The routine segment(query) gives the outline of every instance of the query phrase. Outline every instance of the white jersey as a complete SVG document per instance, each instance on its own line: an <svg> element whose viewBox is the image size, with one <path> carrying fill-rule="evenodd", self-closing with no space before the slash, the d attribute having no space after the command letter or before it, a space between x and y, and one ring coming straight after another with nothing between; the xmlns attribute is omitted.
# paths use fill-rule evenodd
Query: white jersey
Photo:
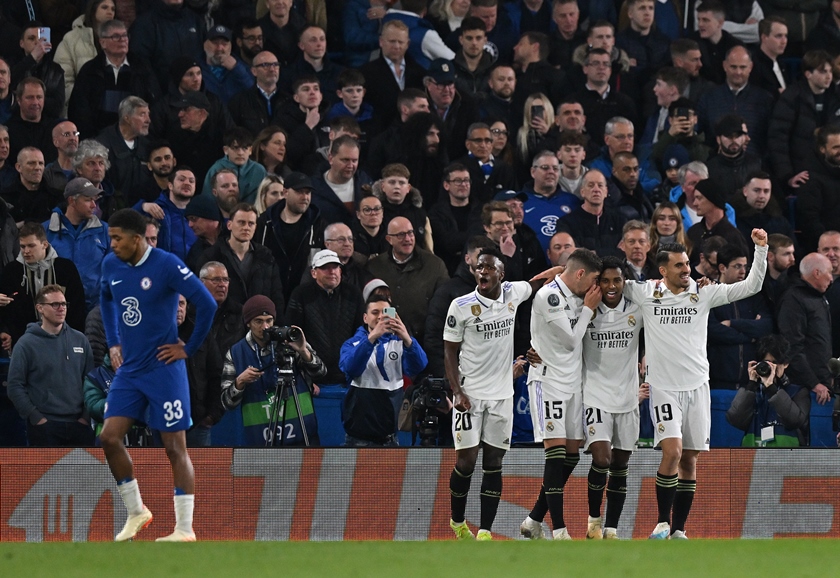
<svg viewBox="0 0 840 578"><path fill-rule="evenodd" d="M582 353L582 340L593 311L583 305L583 300L575 295L557 275L552 282L540 288L534 299L530 326L531 332L531 344L542 360L541 364L530 368L528 382L540 381L545 385L570 394L581 393Z"/></svg>
<svg viewBox="0 0 840 578"><path fill-rule="evenodd" d="M709 380L709 367L706 350L708 313L712 308L746 298L759 292L762 286L766 268L767 247L756 246L753 264L748 277L743 281L733 284L717 284L698 289L697 284L693 279L686 291L676 294L670 292L663 281L626 283L624 295L641 305L645 326L645 349L647 368L647 381L654 387L674 391L686 391L698 388Z"/></svg>
<svg viewBox="0 0 840 578"><path fill-rule="evenodd" d="M638 404L638 388L639 384L638 355L640 335L643 324L641 310L638 304L624 297L614 310L602 302L597 308L595 318L589 322L583 341L583 401L585 405L615 413L631 412Z"/></svg>
<svg viewBox="0 0 840 578"><path fill-rule="evenodd" d="M452 301L449 308L443 335L444 341L460 343L459 368L462 390L470 399L499 400L513 397L513 380L512 367L514 352L513 332L517 309L520 304L530 298L532 291L530 284L524 281L502 283L500 297L494 301L480 295L477 290Z"/></svg>

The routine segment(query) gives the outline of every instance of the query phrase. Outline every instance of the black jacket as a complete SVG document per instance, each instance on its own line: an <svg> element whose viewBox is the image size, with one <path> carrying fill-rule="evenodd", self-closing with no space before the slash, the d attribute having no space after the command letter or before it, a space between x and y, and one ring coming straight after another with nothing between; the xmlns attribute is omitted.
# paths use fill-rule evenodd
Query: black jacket
<svg viewBox="0 0 840 578"><path fill-rule="evenodd" d="M282 28L278 27L271 19L270 14L266 14L258 20L264 37L264 49L271 52L277 57L282 69L289 65L297 56L300 52L298 45L299 36L306 26L306 21L297 11L291 10L287 24Z"/></svg>
<svg viewBox="0 0 840 578"><path fill-rule="evenodd" d="M463 251L471 230L480 226L480 205L473 199L468 206L469 212L466 228L460 230L454 215L448 194L431 207L428 213L428 218L431 226L434 243L434 253L443 260L450 275L454 274L456 269L463 260Z"/></svg>
<svg viewBox="0 0 840 578"><path fill-rule="evenodd" d="M324 384L346 384L346 377L339 367L340 349L344 342L351 337L362 323L365 307L361 291L353 285L342 283L330 294L313 281L299 286L291 293L287 313L288 323L303 329L307 342L317 351L327 368L327 374L321 379Z"/></svg>
<svg viewBox="0 0 840 578"><path fill-rule="evenodd" d="M141 197L144 201L153 202L159 195L149 198L146 194L154 188L154 179L146 164L148 159L148 138L143 136L136 137L134 149L128 148L116 124L104 129L95 139L108 148L111 166L107 173L107 180L114 184L116 191L121 192L128 206L133 206Z"/></svg>
<svg viewBox="0 0 840 578"><path fill-rule="evenodd" d="M333 190L327 183L323 173L316 175L312 180L313 187L312 202L319 209L322 216L327 223L341 222L349 226L356 220L355 214L349 211ZM364 194L363 187L370 189L372 181L364 171L358 170L353 178L354 202L357 207Z"/></svg>
<svg viewBox="0 0 840 578"><path fill-rule="evenodd" d="M372 105L380 127L388 127L395 119L399 119L399 112L397 108L397 101L401 90L384 56L380 57L363 65L359 70L365 77L367 89L364 101ZM422 89L425 70L410 57L406 54L404 79L405 88L411 88Z"/></svg>
<svg viewBox="0 0 840 578"><path fill-rule="evenodd" d="M46 53L38 64L31 55L25 56L11 68L11 79L10 90L14 89L23 78L33 76L44 82L46 89L43 111L43 115L58 118L63 115L65 100L64 72L61 66L53 62L53 53Z"/></svg>
<svg viewBox="0 0 840 578"><path fill-rule="evenodd" d="M591 140L597 143L604 143L604 128L607 121L616 116L621 116L627 118L633 122L637 123L637 109L632 99L626 95L618 92L612 88L605 99L595 91L583 87L569 98L579 101L583 107L586 118L586 130Z"/></svg>
<svg viewBox="0 0 840 578"><path fill-rule="evenodd" d="M772 167L775 175L781 181L787 182L793 175L805 170L815 156L815 132L817 128L832 122L836 123L840 118L840 98L831 87L823 93L823 111L820 115L816 110L815 97L805 79L788 87L775 104L768 126L768 143L769 163Z"/></svg>
<svg viewBox="0 0 840 578"><path fill-rule="evenodd" d="M773 70L773 62L760 48L756 48L752 53L753 68L750 74L749 81L750 83L767 91L776 98L778 98L781 86ZM790 87L792 81L789 69L784 59L780 58L777 60L787 87Z"/></svg>
<svg viewBox="0 0 840 578"><path fill-rule="evenodd" d="M449 108L443 123L447 133L441 136L441 147L446 149L448 153L448 158L457 158L467 153L465 145L468 127L479 120L478 109L475 99L465 94L461 94L456 91L454 99ZM429 103L430 111L434 113L435 108L432 100L429 96Z"/></svg>
<svg viewBox="0 0 840 578"><path fill-rule="evenodd" d="M286 150L285 163L297 171L302 160L316 151L320 146L328 144L328 127L320 123L312 130L305 124L306 114L301 109L299 104L293 100L285 103L278 109L275 119L278 125L285 129L288 135ZM326 102L322 102L322 120L324 116L323 112Z"/></svg>
<svg viewBox="0 0 840 578"><path fill-rule="evenodd" d="M34 290L28 293L24 280L24 265L17 261L13 261L4 268L0 284L0 293L7 295L15 294L14 299L10 304L0 309L0 329L10 334L14 344L25 333L27 324L37 322ZM84 288L76 266L68 259L56 257L54 261L54 277L51 282L65 287L65 298L68 303L66 321L69 326L84 333L87 312Z"/></svg>
<svg viewBox="0 0 840 578"><path fill-rule="evenodd" d="M832 166L825 162L823 158L819 158L809 166L809 179L800 188L797 196L796 213L801 232L799 239L806 253L817 250L819 236L827 230L840 230L840 189L836 186L840 179L840 166Z"/></svg>
<svg viewBox="0 0 840 578"><path fill-rule="evenodd" d="M273 121L274 116L279 110L281 106L289 96L277 88L271 99L271 113L268 109L268 104L256 82L253 86L237 93L228 103L227 107L231 117L236 125L248 129L254 137L263 129L269 126Z"/></svg>
<svg viewBox="0 0 840 578"><path fill-rule="evenodd" d="M220 421L224 413L224 409L221 402L221 379L224 355L219 351L217 343L212 337L208 336L193 355L188 358L186 363L190 394L191 417L195 428L200 425L211 426ZM194 328L194 320L188 315L178 329L178 335L182 341L187 342Z"/></svg>
<svg viewBox="0 0 840 578"><path fill-rule="evenodd" d="M212 165L224 155L223 146L223 137L226 129L209 117L197 132L179 127L173 127L165 137L168 141L171 149L179 164L189 166L193 171L196 183L203 183L208 172Z"/></svg>
<svg viewBox="0 0 840 578"><path fill-rule="evenodd" d="M293 289L298 286L299 282L310 263L310 254L324 247L324 230L327 224L321 217L317 207L310 205L306 212L301 218L301 230L303 234L297 247L286 247L283 243L282 229L288 226L281 220L280 216L285 206L285 200L280 200L263 213L258 219L256 232L253 241L261 244L270 250L278 267L280 277L286 302L288 302Z"/></svg>
<svg viewBox="0 0 840 578"><path fill-rule="evenodd" d="M439 377L445 377L443 333L445 321L450 304L456 298L469 293L476 289L476 280L463 258L451 278L438 287L428 305L426 317L426 335L424 343L424 349L427 353L428 363L426 370L429 375Z"/></svg>
<svg viewBox="0 0 840 578"><path fill-rule="evenodd" d="M709 230L706 226L705 217L690 227L686 233L693 246L692 252L690 256L692 265L699 263L700 248L704 239L708 236L721 236L729 243L736 244L743 251L745 255L751 255L748 245L741 232L724 217Z"/></svg>
<svg viewBox="0 0 840 578"><path fill-rule="evenodd" d="M252 259L247 275L243 277L239 264L239 260L228 244L228 238L220 237L214 245L203 253L197 264L198 269L209 261L218 261L225 265L230 279L228 298L243 304L251 297L258 295L268 296L275 304L278 319L282 319L281 312L285 310L285 301L278 268L270 250L261 244L251 243Z"/></svg>
<svg viewBox="0 0 840 578"><path fill-rule="evenodd" d="M740 190L746 183L746 179L748 175L762 170L762 162L759 156L749 151L746 151L737 157L732 158L717 154L706 161L710 179L725 193L727 201L730 202L742 194Z"/></svg>
<svg viewBox="0 0 840 578"><path fill-rule="evenodd" d="M611 255L621 257L625 256L617 246L622 238L622 229L626 220L619 210L605 205L600 218L588 213L582 207L578 207L569 214L557 221L556 230L568 232L573 238L577 247L593 250L601 257Z"/></svg>
<svg viewBox="0 0 840 578"><path fill-rule="evenodd" d="M709 373L710 385L711 389L736 389L747 384L749 377L747 369L748 362L756 359L755 342L761 337L773 332L773 321L772 312L767 308L765 299L760 295L754 295L747 298L716 307L710 310L708 318L708 331L707 354L710 368ZM721 323L726 320L730 322L729 327Z"/></svg>
<svg viewBox="0 0 840 578"><path fill-rule="evenodd" d="M518 190L514 171L512 167L500 159L494 159L491 174L486 179L478 160L473 155L469 154L455 161L466 166L470 173L471 187L471 193L481 204L491 201L496 194L507 190Z"/></svg>
<svg viewBox="0 0 840 578"><path fill-rule="evenodd" d="M150 64L140 56L129 53L127 59L129 66L120 68L119 80L115 82L112 68L107 62L105 52L100 52L96 57L84 64L78 72L68 107L68 115L76 125L80 133L80 139L93 138L108 126L118 122L118 108L121 101L128 96L138 96L150 104L158 100L162 94L157 78Z"/></svg>
<svg viewBox="0 0 840 578"><path fill-rule="evenodd" d="M217 308L208 338L212 338L216 343L220 355L224 356L233 345L245 337L247 331L242 314L242 304L234 301L229 297L221 303L217 304Z"/></svg>
<svg viewBox="0 0 840 578"><path fill-rule="evenodd" d="M780 302L777 317L779 332L787 337L791 345L791 360L787 372L792 382L812 389L818 384L830 386L832 379L828 366L828 361L832 356L831 331L831 321L829 305L824 296L811 286L801 279L795 279L785 293Z"/></svg>

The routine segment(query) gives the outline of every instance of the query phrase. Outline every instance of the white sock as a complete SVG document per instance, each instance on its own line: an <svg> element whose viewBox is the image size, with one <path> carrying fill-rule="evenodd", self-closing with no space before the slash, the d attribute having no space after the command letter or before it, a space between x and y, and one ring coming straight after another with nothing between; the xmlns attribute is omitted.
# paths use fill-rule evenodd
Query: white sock
<svg viewBox="0 0 840 578"><path fill-rule="evenodd" d="M143 511L143 502L139 491L139 487L135 478L129 482L117 485L117 488L128 511L129 515L133 516L141 514Z"/></svg>
<svg viewBox="0 0 840 578"><path fill-rule="evenodd" d="M193 527L194 495L185 495L174 495L174 505L176 521L175 529L189 534L193 533Z"/></svg>

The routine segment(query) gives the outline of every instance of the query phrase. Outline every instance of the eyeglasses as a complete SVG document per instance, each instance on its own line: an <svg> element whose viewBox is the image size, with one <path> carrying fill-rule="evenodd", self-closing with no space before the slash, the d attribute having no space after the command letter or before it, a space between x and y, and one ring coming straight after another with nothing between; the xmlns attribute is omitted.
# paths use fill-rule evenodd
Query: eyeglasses
<svg viewBox="0 0 840 578"><path fill-rule="evenodd" d="M75 136L75 137L79 137L80 136L80 132L76 131L67 131L69 132L65 132L61 133L61 136L65 138L69 138Z"/></svg>
<svg viewBox="0 0 840 578"><path fill-rule="evenodd" d="M546 172L559 172L560 170L560 166L558 165L533 165L535 166L533 167Z"/></svg>
<svg viewBox="0 0 840 578"><path fill-rule="evenodd" d="M415 232L414 230L410 230L408 231L392 234L387 234L386 236L390 237L394 237L401 241L407 238L408 237L413 237L415 236Z"/></svg>
<svg viewBox="0 0 840 578"><path fill-rule="evenodd" d="M244 36L243 39L249 42L263 41L263 36L261 35L247 35L249 36Z"/></svg>
<svg viewBox="0 0 840 578"><path fill-rule="evenodd" d="M469 141L478 144L492 144L493 141L492 138L470 138Z"/></svg>
<svg viewBox="0 0 840 578"><path fill-rule="evenodd" d="M202 279L213 284L229 284L230 282L230 278L228 277L206 277Z"/></svg>
<svg viewBox="0 0 840 578"><path fill-rule="evenodd" d="M490 132L495 136L499 136L503 135L506 136L510 133L507 130L503 129L490 129Z"/></svg>
<svg viewBox="0 0 840 578"><path fill-rule="evenodd" d="M466 185L471 183L469 182L471 182L469 178L460 178L456 179L448 179L447 182L456 184L457 185Z"/></svg>
<svg viewBox="0 0 840 578"><path fill-rule="evenodd" d="M325 241L330 242L334 242L343 244L346 243L353 243L354 239L353 235L348 237L341 237L329 239L325 239Z"/></svg>
<svg viewBox="0 0 840 578"><path fill-rule="evenodd" d="M631 140L634 138L634 133L629 133L631 134L619 134L607 135L620 141Z"/></svg>
<svg viewBox="0 0 840 578"><path fill-rule="evenodd" d="M64 302L44 302L39 304L41 305L50 306L53 310L57 311L63 308L67 308L67 303L66 301Z"/></svg>
<svg viewBox="0 0 840 578"><path fill-rule="evenodd" d="M273 68L279 68L280 66L279 62L264 62L266 63L262 63L253 65L254 67L266 69Z"/></svg>
<svg viewBox="0 0 840 578"><path fill-rule="evenodd" d="M508 220L504 221L496 221L491 223L491 226L498 228L507 227L513 227L514 225L514 221L512 220Z"/></svg>
<svg viewBox="0 0 840 578"><path fill-rule="evenodd" d="M380 205L380 207L363 207L361 210L362 213L367 215L372 214L376 214L381 213L383 209Z"/></svg>
<svg viewBox="0 0 840 578"><path fill-rule="evenodd" d="M101 37L102 39L111 40L117 41L128 40L130 36L129 35L128 33L124 33L120 34L113 34L109 36L105 36Z"/></svg>

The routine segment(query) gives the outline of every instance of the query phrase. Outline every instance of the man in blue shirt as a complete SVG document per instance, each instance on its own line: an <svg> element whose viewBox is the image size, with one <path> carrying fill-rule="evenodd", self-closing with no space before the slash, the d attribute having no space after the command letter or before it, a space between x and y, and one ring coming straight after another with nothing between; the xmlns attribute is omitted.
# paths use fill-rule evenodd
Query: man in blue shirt
<svg viewBox="0 0 840 578"><path fill-rule="evenodd" d="M146 219L134 210L124 209L114 213L110 221L111 254L102 262L101 310L112 365L117 372L108 394L104 425L100 438L106 458L128 511L128 519L115 541L128 541L152 521L152 514L144 505L134 476L133 465L123 443L124 437L136 420L141 419L159 432L172 466L175 488L176 531L158 541L196 541L192 526L194 499L194 472L186 447L185 431L190 427L190 406L189 387L184 360L198 350L209 332L216 306L212 296L197 277L174 255L148 246L145 240ZM186 345L178 339L176 317L179 294L196 307L195 328Z"/></svg>

